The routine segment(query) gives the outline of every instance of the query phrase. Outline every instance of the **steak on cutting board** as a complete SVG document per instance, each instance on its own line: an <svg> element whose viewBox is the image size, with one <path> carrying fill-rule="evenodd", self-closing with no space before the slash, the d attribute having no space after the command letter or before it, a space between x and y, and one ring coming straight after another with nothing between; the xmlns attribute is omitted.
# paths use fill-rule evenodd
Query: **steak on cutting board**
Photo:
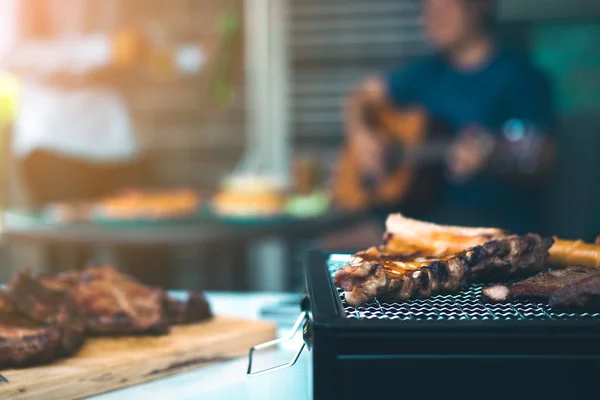
<svg viewBox="0 0 600 400"><path fill-rule="evenodd" d="M600 275L599 271L583 267L574 266L564 269L547 271L525 280L511 285L497 285L484 288L482 292L483 299L488 302L496 303L517 300L527 300L543 302L558 308L568 308L576 303L580 303L579 305L585 307L592 303L585 299L576 300L577 297L585 297L587 292L593 298L594 283ZM600 293L600 287L597 287L597 293Z"/></svg>
<svg viewBox="0 0 600 400"><path fill-rule="evenodd" d="M59 275L55 277L45 275L33 277L29 271L22 271L9 285L9 293L14 305L21 314L38 323L56 326L60 333L60 342L57 351L57 356L67 356L75 353L81 346L85 339L85 325L76 309L72 298L73 288L78 279L78 273L68 273Z"/></svg>
<svg viewBox="0 0 600 400"><path fill-rule="evenodd" d="M181 300L170 297L167 300L167 314L169 322L172 325L185 324L204 321L212 317L212 313L208 302L202 293L190 291L186 294L187 296L186 300Z"/></svg>
<svg viewBox="0 0 600 400"><path fill-rule="evenodd" d="M152 334L166 334L169 330L169 323L167 315L167 297L164 290L143 285L132 278L118 271L109 265L102 267L89 267L82 274L80 279L73 292L73 297L76 308L83 317L89 333L106 335L151 333Z"/></svg>
<svg viewBox="0 0 600 400"><path fill-rule="evenodd" d="M46 363L52 360L55 356L59 344L60 336L59 331L57 327L38 323L18 314L7 292L2 291L0 294L0 369L11 367L22 367L34 364Z"/></svg>

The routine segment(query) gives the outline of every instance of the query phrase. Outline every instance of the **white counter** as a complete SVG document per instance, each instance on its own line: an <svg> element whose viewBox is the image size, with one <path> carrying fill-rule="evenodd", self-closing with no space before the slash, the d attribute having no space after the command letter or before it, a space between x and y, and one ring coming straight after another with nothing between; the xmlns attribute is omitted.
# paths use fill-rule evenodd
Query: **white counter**
<svg viewBox="0 0 600 400"><path fill-rule="evenodd" d="M305 349L295 367L254 378L246 378L247 357L245 357L143 384L93 397L94 400L182 399L196 399L209 400L216 399L305 400L309 399L308 375L309 371L308 353ZM282 301L299 304L300 295L244 294L209 293L208 297L215 314L236 316L247 318L259 318L261 308ZM295 340L279 349L259 354L256 367L264 367L289 361L302 342L301 334ZM273 308L273 310L281 310L281 314L277 317L268 318L278 323L280 336L286 334L294 320L299 314L299 308L291 307Z"/></svg>

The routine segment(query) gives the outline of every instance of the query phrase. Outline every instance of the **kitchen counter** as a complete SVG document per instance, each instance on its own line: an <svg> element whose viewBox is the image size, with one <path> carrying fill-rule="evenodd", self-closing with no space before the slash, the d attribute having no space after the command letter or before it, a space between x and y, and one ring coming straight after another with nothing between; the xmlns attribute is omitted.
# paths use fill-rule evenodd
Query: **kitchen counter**
<svg viewBox="0 0 600 400"><path fill-rule="evenodd" d="M95 400L162 399L224 399L231 400L244 399L309 400L309 353L305 350L294 367L269 374L251 378L246 377L247 357L225 362L124 389L92 397ZM208 293L207 296L216 314L250 318L261 318L271 320L278 324L278 336L286 335L300 312L299 306L300 294L248 294ZM289 361L302 342L302 335L298 334L294 340L274 350L257 353L257 368L264 368Z"/></svg>

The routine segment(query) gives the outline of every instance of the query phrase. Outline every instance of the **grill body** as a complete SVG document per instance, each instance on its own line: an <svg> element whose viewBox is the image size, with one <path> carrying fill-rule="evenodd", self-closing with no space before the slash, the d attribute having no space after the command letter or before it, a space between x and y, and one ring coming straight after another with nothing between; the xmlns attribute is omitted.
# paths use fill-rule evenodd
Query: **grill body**
<svg viewBox="0 0 600 400"><path fill-rule="evenodd" d="M571 399L597 397L597 377L600 372L600 314L559 313L542 304L520 302L503 305L487 305L480 302L480 287L472 287L460 294L447 295L395 304L373 302L355 309L344 302L342 293L333 283L332 276L348 257L313 252L307 257L306 282L309 304L309 319L305 327L305 338L311 351L313 396L315 400L328 399L402 398L406 397L479 399L486 398Z"/></svg>

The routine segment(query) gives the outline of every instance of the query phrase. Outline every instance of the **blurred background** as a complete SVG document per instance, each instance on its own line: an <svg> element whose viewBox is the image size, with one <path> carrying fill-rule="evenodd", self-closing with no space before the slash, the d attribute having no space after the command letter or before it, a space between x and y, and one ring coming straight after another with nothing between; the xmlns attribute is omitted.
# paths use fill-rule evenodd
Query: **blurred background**
<svg viewBox="0 0 600 400"><path fill-rule="evenodd" d="M0 282L5 282L23 267L42 272L82 268L88 263L113 263L151 284L183 289L300 291L303 287L301 257L307 249L326 246L352 250L381 236L377 228L348 231L368 219L368 209L341 209L331 202L328 188L337 158L345 142L342 99L366 76L406 64L433 51L422 31L421 2L412 0L84 0L3 0L0 21L0 125L2 129L2 190L3 208ZM600 232L600 90L600 5L596 0L499 0L494 31L504 42L523 52L550 77L558 114L556 172L537 203L543 222L538 228L544 234L592 241Z"/></svg>

